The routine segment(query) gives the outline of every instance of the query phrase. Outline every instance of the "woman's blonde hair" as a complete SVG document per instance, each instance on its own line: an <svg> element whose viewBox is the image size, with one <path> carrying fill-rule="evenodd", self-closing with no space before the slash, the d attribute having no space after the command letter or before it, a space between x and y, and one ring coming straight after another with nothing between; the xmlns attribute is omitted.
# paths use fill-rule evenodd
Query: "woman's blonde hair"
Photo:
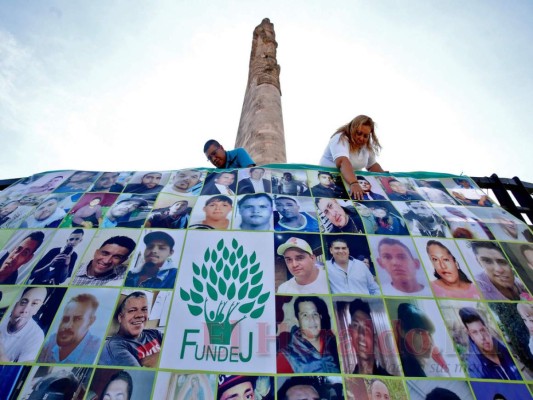
<svg viewBox="0 0 533 400"><path fill-rule="evenodd" d="M369 117L365 115L359 115L353 119L353 120L339 128L337 130L332 136L340 133L340 139L348 141L351 153L360 149L360 147L355 141L355 135L362 125L370 127L371 131L369 139L366 145L367 149L372 151L377 155L381 149L381 146L375 132L375 124L373 120Z"/></svg>

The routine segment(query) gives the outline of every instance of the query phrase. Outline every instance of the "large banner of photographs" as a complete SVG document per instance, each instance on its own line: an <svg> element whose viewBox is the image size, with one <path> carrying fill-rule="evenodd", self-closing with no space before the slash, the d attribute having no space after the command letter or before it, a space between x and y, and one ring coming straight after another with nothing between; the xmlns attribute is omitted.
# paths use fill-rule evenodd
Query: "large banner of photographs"
<svg viewBox="0 0 533 400"><path fill-rule="evenodd" d="M533 382L533 236L527 225L501 208L468 177L429 173L357 174L365 199L353 202L338 171L297 165L279 165L236 170L190 169L171 171L109 172L71 171L47 172L22 179L0 193L0 399L144 400L149 398L178 400L239 399L289 400L392 399L529 399Z"/></svg>

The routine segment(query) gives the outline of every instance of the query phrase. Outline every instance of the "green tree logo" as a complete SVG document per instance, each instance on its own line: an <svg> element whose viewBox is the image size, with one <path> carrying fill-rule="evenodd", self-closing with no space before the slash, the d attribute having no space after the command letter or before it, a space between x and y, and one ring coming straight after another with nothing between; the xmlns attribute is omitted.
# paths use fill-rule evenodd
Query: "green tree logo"
<svg viewBox="0 0 533 400"><path fill-rule="evenodd" d="M263 288L262 279L263 273L260 269L260 263L256 261L256 255L255 251L249 256L244 253L243 246L235 239L231 240L231 250L225 244L222 238L217 244L216 249L206 248L204 255L204 261L201 267L193 263L192 288L188 291L180 288L180 298L187 303L188 309L193 316L200 316L203 312L209 334L211 344L229 345L232 331L236 325L247 317L257 319L263 314L270 292L266 291L262 292ZM230 319L236 310L241 317L231 324ZM215 306L207 302L217 302L216 311L214 310Z"/></svg>

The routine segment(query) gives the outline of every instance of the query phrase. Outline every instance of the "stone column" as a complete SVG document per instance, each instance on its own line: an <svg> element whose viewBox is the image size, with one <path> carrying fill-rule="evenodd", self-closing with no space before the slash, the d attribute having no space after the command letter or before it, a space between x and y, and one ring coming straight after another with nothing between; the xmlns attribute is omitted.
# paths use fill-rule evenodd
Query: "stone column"
<svg viewBox="0 0 533 400"><path fill-rule="evenodd" d="M273 25L267 17L254 30L250 60L248 81L236 140L235 147L243 147L247 150L258 165L273 163L286 163L286 156L283 121L281 103L281 94L279 78L280 70L276 57L277 44Z"/></svg>

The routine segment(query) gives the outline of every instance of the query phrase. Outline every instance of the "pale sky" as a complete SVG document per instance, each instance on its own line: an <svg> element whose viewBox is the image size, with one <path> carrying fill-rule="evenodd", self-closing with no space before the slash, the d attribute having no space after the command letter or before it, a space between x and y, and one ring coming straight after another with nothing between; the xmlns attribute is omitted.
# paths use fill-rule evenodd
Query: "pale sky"
<svg viewBox="0 0 533 400"><path fill-rule="evenodd" d="M2 1L0 13L0 179L20 177L51 170L74 169L107 171L174 170L189 167L211 167L201 150L205 141L215 137L227 148L233 148L244 97L253 30L266 16L274 23L277 40L288 163L317 164L331 133L360 113L373 117L383 149L378 160L390 172L428 171L483 176L517 177L533 183L532 139L533 123L533 2L529 0L497 1L492 0L328 1L116 1L102 0L82 1Z"/></svg>

